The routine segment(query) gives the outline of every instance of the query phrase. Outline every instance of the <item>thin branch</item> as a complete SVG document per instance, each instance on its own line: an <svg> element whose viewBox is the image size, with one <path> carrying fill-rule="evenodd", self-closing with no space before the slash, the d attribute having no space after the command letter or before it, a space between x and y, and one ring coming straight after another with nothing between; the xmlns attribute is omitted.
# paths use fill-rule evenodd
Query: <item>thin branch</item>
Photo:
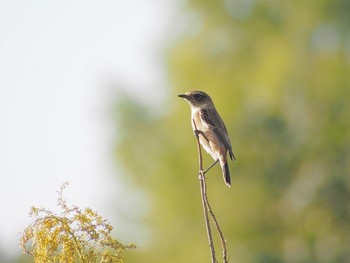
<svg viewBox="0 0 350 263"><path fill-rule="evenodd" d="M207 233L209 244L211 256L211 262L213 263L217 263L217 261L215 255L214 243L213 242L209 219L208 214L208 204L206 194L206 183L205 174L203 170L202 154L199 139L199 134L203 134L201 132L197 130L196 124L194 120L193 119L194 128L195 126L195 130L194 132L197 140L197 144L199 159L199 174L202 203L205 220L205 222Z"/></svg>
<svg viewBox="0 0 350 263"><path fill-rule="evenodd" d="M209 220L208 215L208 211L214 223L216 229L220 238L222 249L223 263L228 263L226 241L224 237L218 222L212 209L209 203L207 195L207 191L205 175L218 161L215 161L208 169L204 171L203 168L202 154L199 139L199 135L201 135L208 141L205 135L202 131L197 130L196 124L194 120L192 120L194 125L194 132L197 140L197 144L199 159L199 175L201 192L203 209L205 218L207 232L209 243L212 259L212 263L217 263L215 256L215 252Z"/></svg>
<svg viewBox="0 0 350 263"><path fill-rule="evenodd" d="M218 222L216 219L214 212L213 212L207 199L207 196L205 195L207 207L208 207L208 210L214 222L214 224L217 230L221 241L222 249L223 262L226 263L228 263L227 254L226 240L225 239L222 232Z"/></svg>

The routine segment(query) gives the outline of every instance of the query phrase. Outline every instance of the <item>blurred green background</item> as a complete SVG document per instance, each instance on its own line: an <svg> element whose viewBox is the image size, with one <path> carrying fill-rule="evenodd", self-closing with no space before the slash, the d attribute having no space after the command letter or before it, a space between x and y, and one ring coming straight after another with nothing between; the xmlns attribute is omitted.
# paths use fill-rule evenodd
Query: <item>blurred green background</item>
<svg viewBox="0 0 350 263"><path fill-rule="evenodd" d="M209 252L201 207L197 173L198 166L195 138L191 132L189 105L175 96L185 91L197 89L207 92L211 95L228 128L237 162L230 163L233 183L231 189L225 187L218 167L211 171L208 180L209 198L227 240L230 262L350 262L350 106L350 1L270 1L248 0L204 1L188 1L178 16L187 18L179 38L169 46L166 58L170 87L169 96L160 111L155 113L131 98L118 102L115 110L119 126L125 129L116 146L116 157L123 164L125 176L131 176L137 187L145 191L150 198L152 206L145 225L152 229L152 237L147 247L128 253L127 262L210 262ZM208 166L212 160L206 156L205 162ZM220 260L220 246L217 242L217 250Z"/></svg>
<svg viewBox="0 0 350 263"><path fill-rule="evenodd" d="M311 262L350 262L350 39L350 0L277 1L273 0L189 0L184 2L169 28L168 39L162 41L166 78L170 86L165 87L167 96L162 104L154 107L136 99L128 93L119 92L114 101L112 119L119 131L115 136L115 161L121 168L123 176L139 191L144 193L149 202L148 215L137 223L150 233L146 241L135 250L126 252L126 262L211 262L202 211L198 179L198 161L195 137L191 130L189 105L175 95L191 90L202 90L210 94L227 127L237 161L229 163L232 179L232 188L224 186L219 166L210 171L207 182L209 199L226 238L230 262L238 263ZM211 159L206 153L204 157L205 167L212 163ZM215 238L218 258L220 263L220 245Z"/></svg>

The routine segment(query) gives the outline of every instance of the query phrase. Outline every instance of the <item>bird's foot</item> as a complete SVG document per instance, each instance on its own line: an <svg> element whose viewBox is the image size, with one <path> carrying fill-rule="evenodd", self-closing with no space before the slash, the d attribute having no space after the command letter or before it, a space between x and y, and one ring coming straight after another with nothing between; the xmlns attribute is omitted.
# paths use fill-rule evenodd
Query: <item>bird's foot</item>
<svg viewBox="0 0 350 263"><path fill-rule="evenodd" d="M205 175L205 171L200 171L198 174L198 176L199 180L203 180L206 179Z"/></svg>
<svg viewBox="0 0 350 263"><path fill-rule="evenodd" d="M198 135L201 135L205 138L208 143L209 143L209 141L207 137L205 136L204 132L201 131L197 129L197 127L194 119L192 119L194 127L194 130L193 131L195 136L198 137L200 136Z"/></svg>
<svg viewBox="0 0 350 263"><path fill-rule="evenodd" d="M209 141L205 134L203 134L205 133L199 130L195 129L194 131L194 135L197 137L199 137L199 135L202 135L207 142L209 143Z"/></svg>

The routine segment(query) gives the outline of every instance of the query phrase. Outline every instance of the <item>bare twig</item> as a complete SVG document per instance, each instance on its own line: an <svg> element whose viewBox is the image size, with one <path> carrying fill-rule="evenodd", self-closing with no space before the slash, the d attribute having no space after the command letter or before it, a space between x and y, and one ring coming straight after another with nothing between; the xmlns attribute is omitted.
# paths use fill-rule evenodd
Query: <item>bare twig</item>
<svg viewBox="0 0 350 263"><path fill-rule="evenodd" d="M213 242L209 219L208 214L208 205L206 195L206 185L205 174L203 170L202 154L199 139L199 134L202 134L197 129L195 121L193 119L193 123L195 128L195 135L197 140L197 144L199 159L199 177L202 201L203 210L204 214L207 233L209 244L211 255L211 259L212 263L217 263L217 261L215 255L214 243Z"/></svg>
<svg viewBox="0 0 350 263"><path fill-rule="evenodd" d="M221 241L222 249L223 262L226 263L228 262L227 256L227 252L226 241L224 237L220 227L217 220L216 219L214 212L213 212L207 199L207 195L205 195L207 207L208 207L208 210L214 222L214 224L217 230Z"/></svg>
<svg viewBox="0 0 350 263"><path fill-rule="evenodd" d="M212 164L208 169L204 171L203 168L202 154L199 139L199 135L201 135L208 141L205 135L202 131L197 130L196 124L193 119L194 131L197 140L197 144L199 159L199 175L201 192L202 202L205 220L208 238L211 254L212 263L217 263L215 255L214 243L213 242L208 213L210 214L216 228L221 241L223 261L224 263L228 263L226 241L224 237L218 222L212 209L209 203L207 195L207 191L205 175L217 162L217 161Z"/></svg>

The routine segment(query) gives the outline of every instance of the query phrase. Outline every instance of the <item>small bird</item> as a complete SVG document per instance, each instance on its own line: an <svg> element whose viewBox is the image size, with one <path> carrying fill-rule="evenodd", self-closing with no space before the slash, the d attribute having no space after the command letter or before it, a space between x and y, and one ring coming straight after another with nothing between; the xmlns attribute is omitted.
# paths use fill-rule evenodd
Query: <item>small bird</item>
<svg viewBox="0 0 350 263"><path fill-rule="evenodd" d="M200 91L191 91L177 96L183 98L190 104L191 112L192 127L194 132L199 131L199 139L202 146L212 157L216 161L207 170L207 171L219 161L221 166L224 180L226 185L230 187L231 183L230 175L227 162L227 150L231 159L231 160L236 159L232 149L229 137L224 123L217 111L210 96L204 92Z"/></svg>

